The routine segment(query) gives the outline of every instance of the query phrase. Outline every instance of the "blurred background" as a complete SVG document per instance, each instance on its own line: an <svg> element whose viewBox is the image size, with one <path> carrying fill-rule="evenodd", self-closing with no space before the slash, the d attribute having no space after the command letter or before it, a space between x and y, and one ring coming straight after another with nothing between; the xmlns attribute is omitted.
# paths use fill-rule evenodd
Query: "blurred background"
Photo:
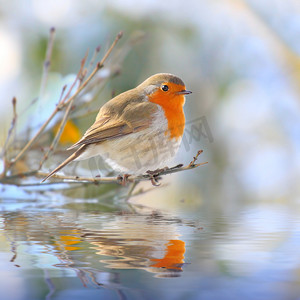
<svg viewBox="0 0 300 300"><path fill-rule="evenodd" d="M173 165L190 162L199 149L204 150L197 161L209 163L197 169L165 176L160 187L154 189L149 181L138 186L150 191L130 199L133 204L143 204L130 212L123 198L111 201L128 190L118 186L85 186L74 189L61 186L46 193L31 194L36 188L1 187L0 243L1 247L0 274L11 280L0 281L0 287L11 292L11 299L37 299L37 293L49 300L56 290L75 290L77 294L94 300L94 291L84 289L88 278L98 288L101 282L107 289L101 290L108 299L123 299L121 291L147 290L145 299L175 299L180 288L182 299L199 299L187 296L195 290L204 299L299 299L299 237L300 113L300 0L176 0L170 1L148 0L78 1L0 0L0 144L2 148L11 123L13 112L11 101L14 96L17 100L17 137L26 139L32 135L53 110L64 85L72 83L88 48L90 59L96 46L101 45L100 58L121 29L125 33L99 76L105 79L83 118L72 112L69 132L72 140L61 141L56 153L43 168L45 172L57 165L68 144L75 142L94 120L96 110L114 95L134 87L151 75L160 72L169 72L181 77L192 94L187 97L185 108L187 122L184 139ZM49 34L53 26L56 30L47 86L41 88L43 69ZM78 163L77 174L91 175L90 167L94 161ZM55 124L51 124L41 140L46 147L50 145ZM87 94L79 100L82 113L91 94ZM182 280L158 281L157 277L179 277L181 273ZM118 298L107 296L108 291L118 291ZM73 165L65 169L65 174L73 174ZM27 165L20 170L29 170L36 165ZM26 128L33 130L26 135Z"/></svg>
<svg viewBox="0 0 300 300"><path fill-rule="evenodd" d="M169 186L152 194L146 201L169 195L168 199L174 203L173 197L188 200L196 205L208 202L231 210L245 201L293 201L299 194L298 182L300 158L299 154L300 140L299 122L300 64L300 6L297 0L268 0L180 1L164 2L152 0L140 2L132 0L122 1L46 1L33 0L28 2L12 1L1 1L0 38L1 65L0 72L0 85L1 145L4 140L11 121L12 112L11 99L16 96L19 112L38 96L41 83L41 77L50 27L56 27L56 35L49 76L50 88L58 97L66 77L77 72L82 58L88 48L91 53L99 45L105 50L120 30L124 31L124 37L120 43L120 54L114 56L118 74L111 79L99 96L95 107L99 107L109 99L113 93L117 94L135 86L154 73L169 72L181 77L193 94L188 97L185 107L187 122L185 141L174 163L188 163L199 148L205 151L199 159L210 163L200 169L167 177ZM81 135L93 120L93 114L79 129ZM18 133L27 121L27 114L20 116ZM51 112L56 100L43 105L47 114ZM127 42L137 37L138 43Z"/></svg>

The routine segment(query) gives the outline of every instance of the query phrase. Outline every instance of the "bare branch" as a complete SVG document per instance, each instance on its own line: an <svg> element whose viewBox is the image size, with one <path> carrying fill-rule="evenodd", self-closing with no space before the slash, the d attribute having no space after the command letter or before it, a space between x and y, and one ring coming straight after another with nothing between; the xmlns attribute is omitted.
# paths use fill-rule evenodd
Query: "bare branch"
<svg viewBox="0 0 300 300"><path fill-rule="evenodd" d="M43 95L46 87L48 77L49 67L50 69L51 60L53 49L54 42L55 36L55 29L53 26L50 30L50 34L49 36L46 54L44 63L43 68L42 78L41 83L39 97L40 99Z"/></svg>
<svg viewBox="0 0 300 300"><path fill-rule="evenodd" d="M40 169L45 161L48 159L50 153L54 151L57 145L62 133L64 129L70 113L72 105L73 105L73 101L71 101L68 106L65 113L58 130L53 140L49 149L45 154L41 161L40 160L39 169Z"/></svg>
<svg viewBox="0 0 300 300"><path fill-rule="evenodd" d="M7 137L4 144L2 152L2 156L5 164L3 173L2 177L5 174L8 166L7 165L7 150L9 143L9 141L11 137L15 131L17 120L17 115L16 106L17 100L14 96L12 100L13 112L13 117L11 123L11 125L8 131Z"/></svg>
<svg viewBox="0 0 300 300"><path fill-rule="evenodd" d="M190 167L192 167L196 164L195 163L197 160L200 154L202 154L203 150L199 150L196 155L197 156L193 157L193 159L189 164Z"/></svg>
<svg viewBox="0 0 300 300"><path fill-rule="evenodd" d="M126 176L125 182L128 183L128 182L137 183L143 181L151 181L153 185L158 186L158 181L165 175L180 172L197 168L204 165L209 162L206 162L195 164L198 156L204 151L200 150L195 157L192 164L191 163L185 166L181 164L171 168L166 168L154 171L148 172L147 174L137 175L130 175ZM108 184L112 183L117 184L124 184L124 180L121 176L105 177L95 177L95 178L75 176L71 176L55 174L51 177L54 179L58 179L61 181L54 181L60 183L85 183L101 184L99 183ZM13 181L17 178L28 177L34 176L40 178L47 177L48 173L35 170L37 171L26 172L6 177L0 179L0 182L5 183L19 185ZM34 183L30 183L30 185L45 185L38 182ZM155 184L153 184L153 179L154 181Z"/></svg>
<svg viewBox="0 0 300 300"><path fill-rule="evenodd" d="M87 68L87 72L89 72L93 65L97 57L97 56L99 53L101 49L101 48L100 44L99 46L97 46L95 50L91 59Z"/></svg>
<svg viewBox="0 0 300 300"><path fill-rule="evenodd" d="M9 143L9 141L15 129L17 118L16 106L17 100L14 96L12 100L13 112L13 117L12 119L10 128L9 128L6 140L4 144L3 150L2 154L5 159L6 155L6 151Z"/></svg>
<svg viewBox="0 0 300 300"><path fill-rule="evenodd" d="M43 164L48 158L50 153L54 151L56 147L67 122L71 109L75 98L72 98L72 102L71 100L68 105L62 121L56 134L48 151L46 152L39 165L40 170ZM84 58L83 58L81 62L81 66L76 79L73 84L77 81L78 77L80 81L84 79L85 74L84 73L84 68L88 55L88 51L87 51ZM61 97L59 103L63 103L62 96L64 92L64 91L65 86L62 91ZM72 89L72 85L71 87L68 92L69 93Z"/></svg>
<svg viewBox="0 0 300 300"><path fill-rule="evenodd" d="M209 162L204 162L202 163L194 164L185 166L181 166L173 168L166 168L162 170L160 170L156 173L154 174L155 170L152 174L136 175L137 176L132 175L129 175L126 180L128 182L136 182L152 180L154 178L155 178L156 184L159 179L161 179L161 175L162 176L183 171L194 169L208 163ZM55 174L51 177L63 180L69 180L79 182L102 183L117 183L121 184L123 179L119 177L121 176L110 177L90 178L91 177L68 176L56 174ZM42 172L38 172L37 171L36 176L40 177L44 177L48 175L48 173Z"/></svg>
<svg viewBox="0 0 300 300"><path fill-rule="evenodd" d="M16 163L32 145L37 139L47 126L57 113L61 110L77 97L78 95L86 86L100 69L103 67L104 63L112 51L116 44L122 36L122 33L119 33L115 39L111 46L106 53L101 61L97 63L96 67L94 69L87 79L83 82L72 96L67 99L66 97L70 94L69 93L66 95L56 107L52 113L42 126L40 128L36 134L32 137L19 153L10 163L10 166ZM82 64L81 67L75 80L76 81L78 80L78 76L81 74L82 70Z"/></svg>

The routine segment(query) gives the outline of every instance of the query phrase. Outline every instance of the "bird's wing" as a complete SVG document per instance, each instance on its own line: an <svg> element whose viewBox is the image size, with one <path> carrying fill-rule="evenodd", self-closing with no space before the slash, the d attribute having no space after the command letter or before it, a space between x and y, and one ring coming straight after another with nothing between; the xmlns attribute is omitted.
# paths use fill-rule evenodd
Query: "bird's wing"
<svg viewBox="0 0 300 300"><path fill-rule="evenodd" d="M80 140L75 144L68 149L72 149L80 146L85 145L102 142L103 141L121 137L132 133L137 132L149 127L149 126L153 120L155 113L158 110L157 105L150 102L146 102L138 103L128 103L124 109L121 114L118 115L111 112L107 107L103 106L98 115L93 125L88 129Z"/></svg>

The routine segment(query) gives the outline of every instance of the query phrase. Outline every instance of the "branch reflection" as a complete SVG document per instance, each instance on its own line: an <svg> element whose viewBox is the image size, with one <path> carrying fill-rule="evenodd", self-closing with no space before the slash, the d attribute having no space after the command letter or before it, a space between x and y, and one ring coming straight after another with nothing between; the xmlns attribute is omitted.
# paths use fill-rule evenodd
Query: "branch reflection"
<svg viewBox="0 0 300 300"><path fill-rule="evenodd" d="M101 214L80 214L56 212L48 212L43 215L37 215L25 212L4 213L3 220L3 227L7 240L14 245L12 253L16 257L19 244L27 244L30 253L38 260L43 269L51 268L66 269L72 270L86 287L89 283L104 286L119 282L119 270L140 269L152 273L157 277L178 277L183 270L185 249L185 244L179 232L181 220L160 214L141 215L133 214L115 214L111 213ZM42 255L53 256L56 263L44 265ZM21 258L18 264L22 267Z"/></svg>

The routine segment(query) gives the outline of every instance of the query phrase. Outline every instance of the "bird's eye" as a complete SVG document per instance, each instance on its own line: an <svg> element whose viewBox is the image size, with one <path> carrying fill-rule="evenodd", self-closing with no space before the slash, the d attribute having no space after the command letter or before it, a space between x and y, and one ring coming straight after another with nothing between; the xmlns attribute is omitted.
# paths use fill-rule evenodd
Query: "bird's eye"
<svg viewBox="0 0 300 300"><path fill-rule="evenodd" d="M167 91L169 90L169 87L166 85L162 85L161 89L166 92Z"/></svg>

